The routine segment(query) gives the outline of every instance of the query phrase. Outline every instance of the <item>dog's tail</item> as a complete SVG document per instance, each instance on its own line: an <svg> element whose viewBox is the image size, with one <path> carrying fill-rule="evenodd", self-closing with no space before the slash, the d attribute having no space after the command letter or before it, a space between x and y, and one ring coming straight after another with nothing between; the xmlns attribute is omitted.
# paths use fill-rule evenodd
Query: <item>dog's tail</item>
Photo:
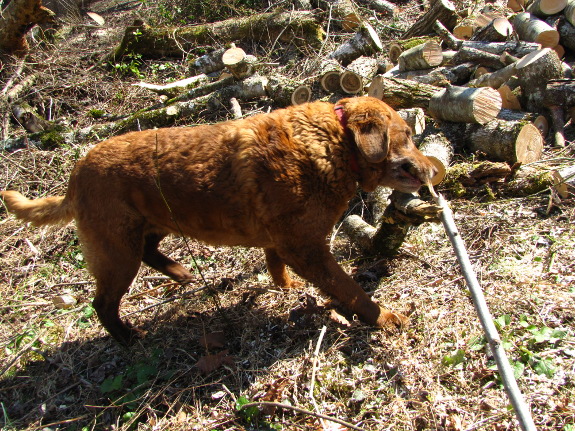
<svg viewBox="0 0 575 431"><path fill-rule="evenodd" d="M0 191L0 195L3 199L9 211L15 214L17 218L30 222L36 226L62 223L63 224L70 222L73 218L73 211L67 199L63 196L49 197L32 200L26 198L20 193L16 191Z"/></svg>

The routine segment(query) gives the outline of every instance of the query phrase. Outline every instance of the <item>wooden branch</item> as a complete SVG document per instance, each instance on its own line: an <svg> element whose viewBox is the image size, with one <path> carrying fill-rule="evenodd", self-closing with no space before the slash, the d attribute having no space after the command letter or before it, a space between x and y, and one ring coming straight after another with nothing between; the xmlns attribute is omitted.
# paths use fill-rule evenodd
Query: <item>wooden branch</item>
<svg viewBox="0 0 575 431"><path fill-rule="evenodd" d="M489 87L497 89L502 85L507 82L510 78L516 74L516 62L509 65L494 72L482 75L478 78L468 82L467 86L472 87Z"/></svg>
<svg viewBox="0 0 575 431"><path fill-rule="evenodd" d="M436 20L433 26L433 29L438 35L449 49L456 50L460 48L462 41L454 36L440 21Z"/></svg>
<svg viewBox="0 0 575 431"><path fill-rule="evenodd" d="M347 65L357 58L363 55L368 56L383 49L383 46L377 33L370 24L365 23L359 31L350 39L345 42L329 55L329 58L334 59L344 66Z"/></svg>
<svg viewBox="0 0 575 431"><path fill-rule="evenodd" d="M500 55L506 52L516 57L520 58L534 51L541 49L541 43L520 41L498 42L472 41L462 41L461 47L477 49L494 54Z"/></svg>
<svg viewBox="0 0 575 431"><path fill-rule="evenodd" d="M43 6L41 0L13 0L1 11L0 18L0 52L10 55L21 57L27 53L29 46L26 40L27 33L37 24L49 23L53 23L55 19L55 14L49 9Z"/></svg>
<svg viewBox="0 0 575 431"><path fill-rule="evenodd" d="M562 148L565 147L565 138L564 133L565 119L565 113L562 107L558 105L554 105L549 107L548 108L551 114L553 135L554 139L554 146Z"/></svg>
<svg viewBox="0 0 575 431"><path fill-rule="evenodd" d="M545 22L528 12L523 12L518 14L517 14L513 20L513 25L520 39L526 41L540 43L542 47L548 47L552 48L558 44L560 39L559 32Z"/></svg>
<svg viewBox="0 0 575 431"><path fill-rule="evenodd" d="M378 96L393 108L398 109L420 107L427 110L431 98L440 88L430 85L417 83L412 81L402 79L388 78L378 74L373 80L368 90L368 94L374 97Z"/></svg>
<svg viewBox="0 0 575 431"><path fill-rule="evenodd" d="M459 64L468 62L472 62L481 65L489 67L495 69L500 69L505 65L501 62L500 55L489 53L485 51L480 50L466 46L462 46L457 52L452 61L453 64Z"/></svg>
<svg viewBox="0 0 575 431"><path fill-rule="evenodd" d="M435 93L431 98L429 104L429 113L436 119L447 121L485 124L496 117L501 108L502 102L499 93L495 90L488 87L476 88L471 88L451 86Z"/></svg>
<svg viewBox="0 0 575 431"><path fill-rule="evenodd" d="M540 160L543 148L543 139L540 132L533 124L522 121L508 121L496 119L480 126L476 125L469 125L466 132L469 139L468 146L471 151L483 154L491 160L496 161L504 161L511 164L519 163L529 163Z"/></svg>
<svg viewBox="0 0 575 431"><path fill-rule="evenodd" d="M204 74L208 74L224 69L225 66L222 60L222 56L227 49L231 48L235 48L235 43L231 43L226 46L212 51L189 62L188 64L190 72L197 75Z"/></svg>
<svg viewBox="0 0 575 431"><path fill-rule="evenodd" d="M440 21L448 30L452 30L457 22L457 15L455 11L455 5L449 0L434 0L428 10L401 36L404 39L412 37L425 35L432 32L434 24L436 20Z"/></svg>
<svg viewBox="0 0 575 431"><path fill-rule="evenodd" d="M434 41L429 41L427 42L416 46L405 51L399 56L398 61L399 71L401 72L410 70L429 69L433 67L438 66L443 62L443 53L440 45Z"/></svg>
<svg viewBox="0 0 575 431"><path fill-rule="evenodd" d="M112 54L112 58L117 59L129 53L137 53L149 58L166 57L179 57L199 44L211 44L215 39L223 43L238 40L251 40L261 42L281 42L319 46L325 35L323 30L317 21L314 13L309 11L293 11L287 12L277 11L251 15L243 18L235 17L227 20L211 23L180 27L163 27L153 28L139 21L127 28L122 41Z"/></svg>
<svg viewBox="0 0 575 431"><path fill-rule="evenodd" d="M398 10L397 6L393 3L389 1L385 0L358 0L357 3L361 4L365 4L365 6L373 10L382 14L388 15L392 17L396 15Z"/></svg>
<svg viewBox="0 0 575 431"><path fill-rule="evenodd" d="M147 89L160 95L164 95L170 97L170 98L182 93L209 83L209 82L213 80L204 74L195 76L163 85L159 85L142 82L136 83L131 85Z"/></svg>

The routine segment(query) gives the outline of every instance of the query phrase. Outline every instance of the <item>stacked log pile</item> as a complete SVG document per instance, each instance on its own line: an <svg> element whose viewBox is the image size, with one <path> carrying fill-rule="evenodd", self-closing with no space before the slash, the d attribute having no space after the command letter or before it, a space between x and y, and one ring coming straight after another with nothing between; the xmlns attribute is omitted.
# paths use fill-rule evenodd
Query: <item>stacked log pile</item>
<svg viewBox="0 0 575 431"><path fill-rule="evenodd" d="M438 167L439 173L433 182L438 185L445 177L444 188L459 196L480 192L492 197L500 195L522 195L553 187L565 197L569 192L570 174L520 167L538 162L542 156L546 139L550 146L565 148L564 128L569 114L575 111L575 85L571 78L571 67L561 58L575 53L575 0L534 1L524 4L510 0L507 8L489 8L479 12L458 11L450 0L432 0L428 7L398 40L382 41L381 31L365 19L365 9L387 16L397 15L398 6L385 0L322 0L313 5L323 9L266 12L246 18L178 28L154 28L140 21L127 28L123 39L106 60L135 54L149 58L182 56L196 45L217 39L220 45L204 55L189 62L190 77L170 84L137 83L133 84L158 94L159 103L121 119L68 133L65 138L79 141L136 129L173 125L177 119L194 117L223 106L237 118L242 117L241 104L248 100L269 99L274 107L303 103L316 98L334 101L342 97L369 95L383 100L399 111L413 129L414 139ZM309 48L318 54L317 61L306 63L305 78L291 76L266 64L248 49L253 42L265 43L276 49L280 43L289 43L301 50ZM394 194L393 210L373 210L382 214L376 222L391 232L390 224L402 224L396 231L399 238L407 232L406 226L429 220L430 208L422 204L416 196L407 197ZM357 220L349 225L360 243L386 243L379 229L360 240ZM453 159L470 155L484 162L454 170ZM344 35L337 45L326 44L326 37L334 27ZM24 117L33 118L33 110L19 108L12 111L22 113L21 125L29 124ZM387 205L387 199L374 199L380 205Z"/></svg>

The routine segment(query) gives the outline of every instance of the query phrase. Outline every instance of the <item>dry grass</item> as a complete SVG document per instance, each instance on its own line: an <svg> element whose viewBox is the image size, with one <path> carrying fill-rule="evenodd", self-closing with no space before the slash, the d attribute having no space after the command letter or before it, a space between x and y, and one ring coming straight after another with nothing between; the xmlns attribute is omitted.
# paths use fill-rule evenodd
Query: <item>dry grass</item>
<svg viewBox="0 0 575 431"><path fill-rule="evenodd" d="M277 401L345 420L365 430L492 430L519 429L482 340L482 331L451 248L440 225L422 225L411 234L398 257L389 261L359 254L344 236L335 235L332 246L340 262L380 303L411 315L412 326L401 334L388 334L355 322L348 326L331 315L332 305L309 284L297 291L279 292L271 285L260 250L212 247L179 238L168 239L162 246L171 256L193 268L200 266L196 283L176 288L144 266L120 309L135 324L148 330L148 336L129 349L121 347L104 332L91 309L93 283L85 267L73 226L36 229L21 224L1 209L0 214L0 418L3 429L269 430L339 429L308 414L286 409L264 412L255 417L237 411L236 403L258 400ZM515 367L522 369L519 384L530 405L539 430L573 430L575 421L575 201L572 197L549 206L549 192L532 197L487 203L460 200L452 202L457 222ZM137 9L111 12L96 8L112 24L108 33L76 29L58 49L33 52L27 72L37 74L37 84L25 99L80 127L99 121L86 113L96 108L112 115L124 115L156 101L149 94L128 85L136 80L93 65L111 47L135 14L151 13L152 5L145 3ZM17 189L29 196L63 194L70 169L89 147L73 145L47 152L29 148L1 154L0 189ZM185 76L184 62L154 62L140 66L149 81ZM309 58L300 58L284 69L293 76L303 76ZM67 293L78 301L67 309L57 309L52 300ZM417 7L406 4L404 16L417 14ZM573 158L573 144L560 155ZM287 54L279 53L269 61L284 61ZM387 23L391 37L399 23ZM211 288L192 293L204 285L201 274ZM318 341L323 325L327 329L320 345ZM256 103L249 108L266 109ZM548 150L546 158L558 155Z"/></svg>

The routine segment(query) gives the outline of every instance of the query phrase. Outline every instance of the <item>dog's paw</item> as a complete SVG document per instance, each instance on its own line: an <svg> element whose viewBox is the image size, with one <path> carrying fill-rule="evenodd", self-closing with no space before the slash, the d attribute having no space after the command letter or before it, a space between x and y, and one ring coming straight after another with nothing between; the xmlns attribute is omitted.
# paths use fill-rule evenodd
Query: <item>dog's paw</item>
<svg viewBox="0 0 575 431"><path fill-rule="evenodd" d="M377 326L387 330L396 331L401 331L405 329L409 326L409 318L403 314L382 309L380 315L377 320Z"/></svg>

